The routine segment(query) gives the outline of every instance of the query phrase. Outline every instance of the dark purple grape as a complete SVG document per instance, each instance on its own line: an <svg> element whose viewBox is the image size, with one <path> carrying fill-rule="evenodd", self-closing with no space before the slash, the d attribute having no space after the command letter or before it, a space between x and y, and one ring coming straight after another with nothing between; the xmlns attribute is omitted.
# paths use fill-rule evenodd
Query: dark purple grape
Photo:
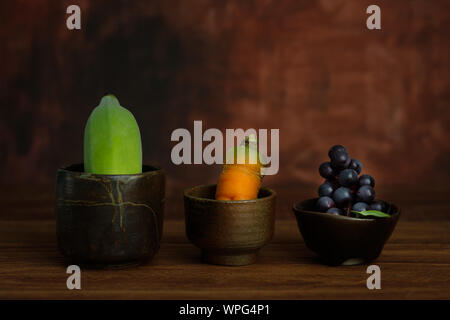
<svg viewBox="0 0 450 320"><path fill-rule="evenodd" d="M354 170L358 173L356 174L360 174L362 170L362 164L359 160L355 159L351 159L351 161L349 167L349 168Z"/></svg>
<svg viewBox="0 0 450 320"><path fill-rule="evenodd" d="M350 203L352 202L352 194L350 189L345 187L341 187L337 189L336 189L333 194L333 199L338 208L339 207L342 208L346 206Z"/></svg>
<svg viewBox="0 0 450 320"><path fill-rule="evenodd" d="M340 145L335 145L329 149L328 155L330 158L331 159L333 154L338 151L342 151L347 152L347 151L344 146Z"/></svg>
<svg viewBox="0 0 450 320"><path fill-rule="evenodd" d="M367 185L362 185L358 190L356 195L359 202L360 201L369 203L373 201L375 197L375 192L373 188L371 186Z"/></svg>
<svg viewBox="0 0 450 320"><path fill-rule="evenodd" d="M352 169L345 169L339 173L339 182L341 186L347 187L351 187L356 184L358 183L358 175L356 171Z"/></svg>
<svg viewBox="0 0 450 320"><path fill-rule="evenodd" d="M359 184L360 186L367 185L373 187L375 186L375 181L373 177L367 174L366 174L359 176Z"/></svg>
<svg viewBox="0 0 450 320"><path fill-rule="evenodd" d="M341 209L334 207L329 209L325 212L335 215L342 215L343 213L343 211Z"/></svg>
<svg viewBox="0 0 450 320"><path fill-rule="evenodd" d="M333 178L334 176L334 171L332 167L331 166L330 162L323 162L319 167L319 172L322 177L326 179Z"/></svg>
<svg viewBox="0 0 450 320"><path fill-rule="evenodd" d="M335 189L335 186L331 183L327 181L321 185L319 186L318 193L319 197L327 196L330 198Z"/></svg>
<svg viewBox="0 0 450 320"><path fill-rule="evenodd" d="M363 202L359 202L355 203L352 207L352 210L354 210L359 212L366 211L369 209L369 205L367 203Z"/></svg>
<svg viewBox="0 0 450 320"><path fill-rule="evenodd" d="M321 197L317 200L316 207L320 212L325 212L329 209L335 206L335 204L332 198L325 196L323 197Z"/></svg>
<svg viewBox="0 0 450 320"><path fill-rule="evenodd" d="M351 161L351 159L347 153L347 152L342 150L338 150L332 154L331 160L331 164L332 168L336 170L340 170L348 168L349 165Z"/></svg>
<svg viewBox="0 0 450 320"><path fill-rule="evenodd" d="M383 201L379 200L374 200L370 205L370 210L375 210L383 212L385 212L386 208L385 203Z"/></svg>
<svg viewBox="0 0 450 320"><path fill-rule="evenodd" d="M334 176L332 177L327 179L326 182L328 182L333 185L334 189L335 189L340 186L339 185L338 177Z"/></svg>

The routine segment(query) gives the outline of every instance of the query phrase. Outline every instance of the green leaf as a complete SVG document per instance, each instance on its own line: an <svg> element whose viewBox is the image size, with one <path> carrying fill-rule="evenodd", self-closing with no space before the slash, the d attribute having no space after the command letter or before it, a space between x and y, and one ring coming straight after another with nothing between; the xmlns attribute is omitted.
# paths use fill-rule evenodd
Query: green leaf
<svg viewBox="0 0 450 320"><path fill-rule="evenodd" d="M391 216L383 212L376 210L358 211L353 210L350 212L355 213L358 215L365 216L373 216L377 217L384 218L390 217Z"/></svg>

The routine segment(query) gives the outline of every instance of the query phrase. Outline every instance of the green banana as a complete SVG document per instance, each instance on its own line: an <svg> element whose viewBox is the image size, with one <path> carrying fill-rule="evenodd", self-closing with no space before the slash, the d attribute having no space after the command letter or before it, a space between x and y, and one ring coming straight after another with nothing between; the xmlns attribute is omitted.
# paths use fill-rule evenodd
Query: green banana
<svg viewBox="0 0 450 320"><path fill-rule="evenodd" d="M84 138L84 168L85 172L96 174L114 175L125 174L137 174L142 172L142 149L140 132L139 127L132 113L128 110L120 105L116 97L112 95L107 95L102 98L100 103L92 112L89 117L85 127Z"/></svg>

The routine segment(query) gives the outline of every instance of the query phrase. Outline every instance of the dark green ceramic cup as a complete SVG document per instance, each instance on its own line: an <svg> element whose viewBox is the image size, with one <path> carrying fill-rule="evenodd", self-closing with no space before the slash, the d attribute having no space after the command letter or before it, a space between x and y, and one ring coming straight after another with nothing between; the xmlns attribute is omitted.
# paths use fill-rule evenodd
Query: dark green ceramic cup
<svg viewBox="0 0 450 320"><path fill-rule="evenodd" d="M56 185L56 206L58 247L67 262L94 267L121 267L143 263L151 259L160 247L163 225L165 185L165 175L164 170L144 165L142 174L120 175L101 175L85 173L83 164L78 164L57 170Z"/></svg>
<svg viewBox="0 0 450 320"><path fill-rule="evenodd" d="M204 262L212 264L235 266L252 264L256 261L258 251L272 239L274 231L276 194L272 189L261 188L257 199L251 200L227 201L215 200L216 185L199 186L185 190L184 195L185 217L186 222L185 226L188 239L196 246L202 250L202 258Z"/></svg>
<svg viewBox="0 0 450 320"><path fill-rule="evenodd" d="M297 220L298 226L307 247L319 255L319 256L324 263L335 266L343 264L348 265L359 264L375 260L381 253L384 245L392 233L396 225L400 215L400 209L392 204L386 203L388 207L389 218L381 218L363 219L329 214L315 211L314 212L317 199L309 199L298 203L293 206L293 210Z"/></svg>

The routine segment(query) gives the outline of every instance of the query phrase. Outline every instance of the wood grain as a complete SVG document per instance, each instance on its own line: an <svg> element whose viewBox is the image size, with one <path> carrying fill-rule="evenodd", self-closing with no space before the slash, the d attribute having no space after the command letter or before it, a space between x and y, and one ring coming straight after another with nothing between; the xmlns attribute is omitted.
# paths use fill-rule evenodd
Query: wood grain
<svg viewBox="0 0 450 320"><path fill-rule="evenodd" d="M382 273L382 290L370 290L366 288L366 266L330 267L319 264L314 255L305 246L293 219L277 220L275 236L271 244L262 249L257 264L241 267L226 267L202 264L200 260L200 251L189 243L184 234L184 221L178 220L166 221L162 246L155 259L149 264L130 269L118 270L82 270L82 290L66 290L65 266L56 248L55 233L55 222L51 220L36 220L0 221L0 298L5 299L227 299L390 299L450 299L450 221L421 222L400 220L396 229L376 263L380 266Z"/></svg>

